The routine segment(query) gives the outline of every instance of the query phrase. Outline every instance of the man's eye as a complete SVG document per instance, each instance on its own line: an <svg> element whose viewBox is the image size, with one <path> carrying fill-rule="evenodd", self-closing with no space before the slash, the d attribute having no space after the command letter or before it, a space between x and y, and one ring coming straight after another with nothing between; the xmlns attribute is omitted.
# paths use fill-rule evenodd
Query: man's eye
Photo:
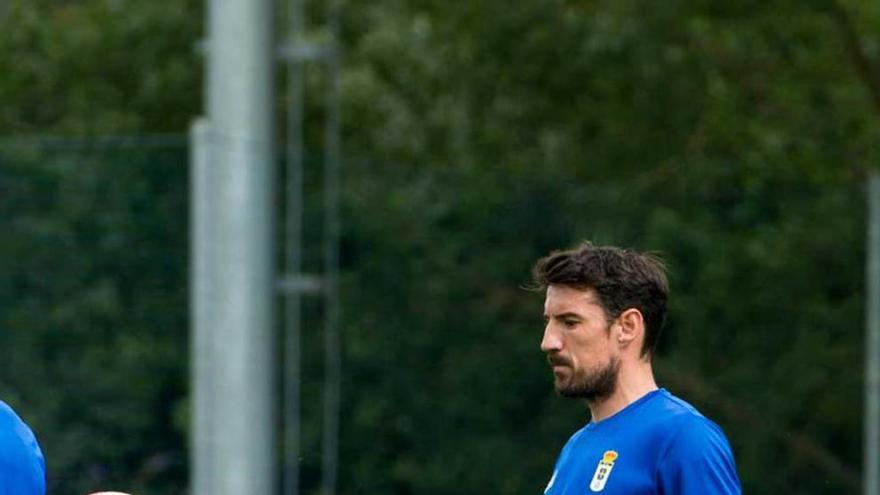
<svg viewBox="0 0 880 495"><path fill-rule="evenodd" d="M564 320L563 323L566 328L573 328L577 326L577 321L575 320Z"/></svg>

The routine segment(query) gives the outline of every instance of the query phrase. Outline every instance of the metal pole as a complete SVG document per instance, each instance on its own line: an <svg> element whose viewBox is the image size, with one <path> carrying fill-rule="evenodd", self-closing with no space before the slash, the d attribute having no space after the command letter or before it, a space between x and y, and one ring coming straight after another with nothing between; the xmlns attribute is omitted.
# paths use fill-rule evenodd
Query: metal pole
<svg viewBox="0 0 880 495"><path fill-rule="evenodd" d="M866 350L865 381L864 437L864 478L863 482L865 495L880 495L880 174L872 170L869 182L869 193L867 283L867 320L865 346Z"/></svg>
<svg viewBox="0 0 880 495"><path fill-rule="evenodd" d="M192 309L191 324L191 349L192 429L190 451L192 473L190 491L195 494L215 493L209 473L213 472L213 441L216 433L213 427L211 411L215 399L212 358L214 350L212 335L213 324L211 318L216 300L212 289L215 285L211 279L212 247L216 244L212 227L210 193L212 189L210 171L210 130L207 122L203 117L193 123L190 134L190 178L191 300Z"/></svg>
<svg viewBox="0 0 880 495"><path fill-rule="evenodd" d="M213 472L207 473L215 490L209 495L275 495L277 482L275 379L273 336L274 277L272 236L273 132L273 29L271 0L211 0L208 7L207 104L211 133L212 155L211 172L216 186L212 194L216 234L215 259L211 266L217 299L212 318L217 351L214 369L217 395L211 410L215 427Z"/></svg>
<svg viewBox="0 0 880 495"><path fill-rule="evenodd" d="M339 16L340 12L339 0L329 0L328 11L328 27L330 34L330 49L328 61L328 84L325 127L325 231L324 248L325 274L327 282L325 328L325 369L322 485L324 495L335 495L337 481L339 422L341 384L340 313L339 288L339 241L341 232L339 183L340 179L341 155L339 113Z"/></svg>
<svg viewBox="0 0 880 495"><path fill-rule="evenodd" d="M304 96L303 79L304 63L296 57L289 57L287 71L288 95L287 150L287 176L285 238L286 273L297 275L302 272L303 162L303 114ZM299 495L299 465L301 410L301 293L295 290L285 292L284 395L284 465L283 490L285 495ZM289 0L289 42L291 47L296 46L297 39L304 37L304 19L305 11L302 0Z"/></svg>

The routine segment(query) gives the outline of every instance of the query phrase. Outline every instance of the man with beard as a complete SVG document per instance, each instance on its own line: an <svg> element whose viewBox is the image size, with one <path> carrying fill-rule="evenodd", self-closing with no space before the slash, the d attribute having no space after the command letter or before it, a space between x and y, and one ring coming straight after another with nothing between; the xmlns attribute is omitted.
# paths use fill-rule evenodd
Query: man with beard
<svg viewBox="0 0 880 495"><path fill-rule="evenodd" d="M651 360L665 319L668 285L663 265L656 257L614 247L601 247L586 243L577 249L555 252L537 262L533 270L535 284L546 293L544 309L545 326L541 347L552 367L555 387L559 395L586 400L592 420L571 437L563 448L544 494L549 495L596 493L639 495L713 495L742 494L731 449L721 429L686 402L657 386L653 376Z"/></svg>

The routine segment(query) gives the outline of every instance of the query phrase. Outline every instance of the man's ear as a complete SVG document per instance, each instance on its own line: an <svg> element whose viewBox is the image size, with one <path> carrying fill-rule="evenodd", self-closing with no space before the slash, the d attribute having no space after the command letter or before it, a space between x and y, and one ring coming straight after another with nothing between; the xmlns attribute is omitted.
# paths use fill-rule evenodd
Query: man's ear
<svg viewBox="0 0 880 495"><path fill-rule="evenodd" d="M620 329L617 335L618 343L624 348L637 344L640 350L644 337L644 323L643 316L639 310L634 308L629 308L621 313L618 319L618 324Z"/></svg>

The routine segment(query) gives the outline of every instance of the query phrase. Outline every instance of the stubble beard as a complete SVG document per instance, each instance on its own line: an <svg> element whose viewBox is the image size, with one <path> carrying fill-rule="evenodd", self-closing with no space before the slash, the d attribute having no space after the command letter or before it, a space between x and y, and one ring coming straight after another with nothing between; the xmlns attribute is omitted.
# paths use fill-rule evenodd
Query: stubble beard
<svg viewBox="0 0 880 495"><path fill-rule="evenodd" d="M563 397L581 399L589 401L599 401L608 398L615 392L620 365L620 360L616 357L611 357L608 363L600 369L589 373L582 370L572 370L572 374L567 381L561 383L557 380L555 384L556 391Z"/></svg>

